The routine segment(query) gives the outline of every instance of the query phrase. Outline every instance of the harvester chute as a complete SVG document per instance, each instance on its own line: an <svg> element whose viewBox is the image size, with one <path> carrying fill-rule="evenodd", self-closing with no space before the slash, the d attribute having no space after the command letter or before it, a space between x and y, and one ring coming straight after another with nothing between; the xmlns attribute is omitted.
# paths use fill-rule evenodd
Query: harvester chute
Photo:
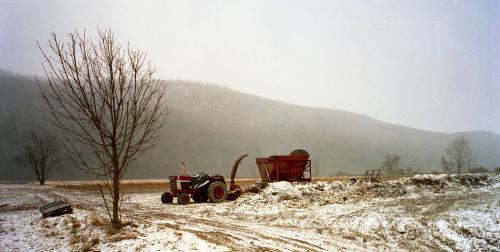
<svg viewBox="0 0 500 252"><path fill-rule="evenodd" d="M249 155L245 154L241 156L234 162L233 167L231 173L230 187L230 191L227 199L230 200L234 200L241 196L242 192L240 186L236 185L234 180L235 178L236 173L239 166L239 165L244 158L248 156Z"/></svg>

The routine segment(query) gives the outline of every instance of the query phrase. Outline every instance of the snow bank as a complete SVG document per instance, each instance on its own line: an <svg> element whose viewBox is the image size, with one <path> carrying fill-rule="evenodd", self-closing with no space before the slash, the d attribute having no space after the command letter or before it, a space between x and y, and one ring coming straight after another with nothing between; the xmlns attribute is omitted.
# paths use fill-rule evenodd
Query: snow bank
<svg viewBox="0 0 500 252"><path fill-rule="evenodd" d="M470 174L451 175L443 174L438 175L430 174L424 174L380 183L355 180L327 182L299 183L292 183L284 181L271 183L265 188L257 193L246 193L237 200L237 211L245 212L249 209L258 208L259 213L264 214L278 213L283 207L294 208L306 208L320 205L353 203L369 201L373 199L378 199L404 197L411 198L417 194L453 192L476 189L480 189L486 187L493 187L499 183L500 179L500 175Z"/></svg>
<svg viewBox="0 0 500 252"><path fill-rule="evenodd" d="M410 178L404 178L400 179L401 182L406 184L423 185L437 185L460 186L485 186L492 185L500 181L500 175L476 174L441 174L437 175L433 174L425 174L421 175L416 175Z"/></svg>
<svg viewBox="0 0 500 252"><path fill-rule="evenodd" d="M271 226L287 227L289 229L313 230L321 235L339 236L359 244L364 244L373 249L377 248L395 250L417 248L438 248L442 250L463 250L492 249L500 247L500 226L497 222L500 218L500 205L498 205L498 175L471 174L457 175L439 175L426 174L379 183L356 181L347 181L300 183L279 182L270 184L259 193L247 193L226 208L226 211L238 213L240 218Z"/></svg>

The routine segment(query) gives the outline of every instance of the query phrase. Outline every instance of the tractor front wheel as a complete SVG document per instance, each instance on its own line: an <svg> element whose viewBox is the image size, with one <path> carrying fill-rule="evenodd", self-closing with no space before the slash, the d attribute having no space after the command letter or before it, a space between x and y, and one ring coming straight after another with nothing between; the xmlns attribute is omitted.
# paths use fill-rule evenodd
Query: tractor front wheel
<svg viewBox="0 0 500 252"><path fill-rule="evenodd" d="M173 202L173 195L169 192L164 192L161 197L161 202L165 204L168 204Z"/></svg>
<svg viewBox="0 0 500 252"><path fill-rule="evenodd" d="M185 205L189 203L190 202L190 198L189 194L185 193L180 193L177 197L177 201L179 205Z"/></svg>
<svg viewBox="0 0 500 252"><path fill-rule="evenodd" d="M226 186L223 182L219 181L214 181L216 182L211 183L208 188L208 197L211 202L217 203L222 202L226 200L228 195L228 191Z"/></svg>

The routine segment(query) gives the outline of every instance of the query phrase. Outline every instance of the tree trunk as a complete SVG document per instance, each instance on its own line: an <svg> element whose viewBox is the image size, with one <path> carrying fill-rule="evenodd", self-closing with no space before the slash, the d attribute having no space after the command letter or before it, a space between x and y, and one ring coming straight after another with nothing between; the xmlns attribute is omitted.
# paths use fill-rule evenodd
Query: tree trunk
<svg viewBox="0 0 500 252"><path fill-rule="evenodd" d="M112 219L112 224L113 228L118 229L120 228L119 211L120 190L119 179L119 173L116 169L113 176L113 200Z"/></svg>
<svg viewBox="0 0 500 252"><path fill-rule="evenodd" d="M45 183L45 177L46 173L44 164L45 162L45 161L42 156L40 164L40 175L39 179L40 185L44 185Z"/></svg>

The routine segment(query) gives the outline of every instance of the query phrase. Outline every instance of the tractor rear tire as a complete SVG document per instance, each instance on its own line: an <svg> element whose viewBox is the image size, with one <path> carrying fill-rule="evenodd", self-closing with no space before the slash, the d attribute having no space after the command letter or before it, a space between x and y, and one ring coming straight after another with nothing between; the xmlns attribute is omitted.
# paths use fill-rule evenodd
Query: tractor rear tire
<svg viewBox="0 0 500 252"><path fill-rule="evenodd" d="M189 194L185 193L180 193L177 197L177 201L179 205L185 205L189 203L190 202L190 198Z"/></svg>
<svg viewBox="0 0 500 252"><path fill-rule="evenodd" d="M226 186L224 182L219 181L215 181L209 185L207 192L208 192L208 197L211 202L217 203L222 202L226 200L228 195L228 191Z"/></svg>
<svg viewBox="0 0 500 252"><path fill-rule="evenodd" d="M208 193L207 195L206 187L201 187L203 188L199 188L194 191L192 196L193 200L197 203L202 203L207 202L208 198Z"/></svg>
<svg viewBox="0 0 500 252"><path fill-rule="evenodd" d="M168 204L173 202L173 195L169 192L164 192L161 197L161 202L165 204Z"/></svg>

